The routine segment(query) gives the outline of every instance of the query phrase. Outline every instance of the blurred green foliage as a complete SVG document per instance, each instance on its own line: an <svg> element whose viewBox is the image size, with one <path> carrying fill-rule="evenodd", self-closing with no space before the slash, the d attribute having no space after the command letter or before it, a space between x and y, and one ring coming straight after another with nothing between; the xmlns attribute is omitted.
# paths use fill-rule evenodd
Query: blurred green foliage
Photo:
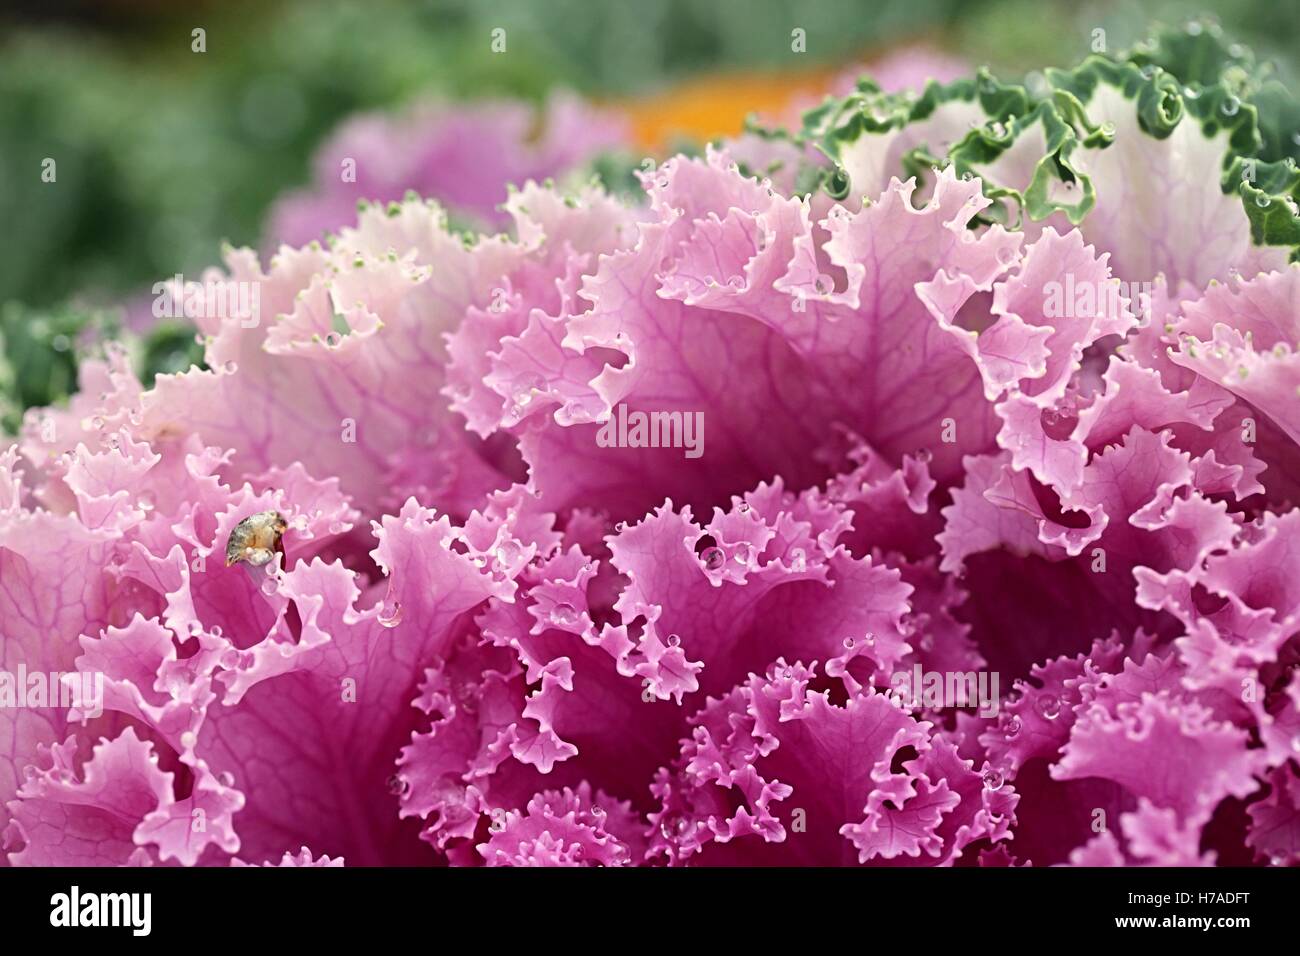
<svg viewBox="0 0 1300 956"><path fill-rule="evenodd" d="M75 388L78 357L85 349L116 335L119 330L112 314L80 310L64 306L45 309L28 307L11 301L0 307L0 428L11 433L17 430L24 408L46 404L51 396L64 396ZM193 331L187 331L187 336L192 339Z"/></svg>

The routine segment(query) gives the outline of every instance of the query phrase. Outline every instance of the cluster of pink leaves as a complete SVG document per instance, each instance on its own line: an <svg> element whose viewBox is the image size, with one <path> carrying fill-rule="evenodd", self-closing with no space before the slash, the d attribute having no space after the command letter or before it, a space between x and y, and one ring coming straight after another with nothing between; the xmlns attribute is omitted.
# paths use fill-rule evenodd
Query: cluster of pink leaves
<svg viewBox="0 0 1300 956"><path fill-rule="evenodd" d="M263 322L247 329L236 315L201 320L208 364L141 388L120 351L85 364L70 408L31 411L21 440L0 456L0 651L3 667L103 673L105 714L0 709L0 827L11 864L643 864L969 865L1289 863L1300 861L1299 686L1300 520L1293 508L1300 442L1300 267L1244 244L1171 234L1137 251L1155 261L1117 263L1140 211L1102 207L1084 230L967 228L987 203L979 183L942 170L926 190L890 179L864 204L793 197L713 151L704 159L674 158L645 177L645 204L527 185L506 203L514 233L463 241L431 202L369 209L329 247L282 248L265 269L252 251L233 251L213 277L260 283ZM690 460L679 449L600 447L595 433L620 403L632 410L704 412L705 454ZM998 671L1005 683L1000 714L917 706L889 692L894 674L918 666L927 672ZM1042 290L1053 281L1108 283L1114 266L1155 282L1148 322L1122 297L1071 319L1048 316ZM273 508L287 519L283 557L262 569L224 563L225 540L241 518Z"/></svg>

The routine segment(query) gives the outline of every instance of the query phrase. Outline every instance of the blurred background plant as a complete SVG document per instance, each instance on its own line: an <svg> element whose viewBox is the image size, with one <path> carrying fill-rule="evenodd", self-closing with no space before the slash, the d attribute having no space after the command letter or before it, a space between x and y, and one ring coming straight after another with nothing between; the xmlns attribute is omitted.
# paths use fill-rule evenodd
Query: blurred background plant
<svg viewBox="0 0 1300 956"><path fill-rule="evenodd" d="M897 49L923 50L937 64L985 64L1009 80L1031 69L1070 65L1095 49L1099 29L1109 50L1128 47L1146 35L1153 18L1176 24L1203 12L1201 3L1051 0L770 0L231 0L176 4L161 0L11 0L0 16L0 241L0 427L12 432L24 407L58 401L73 387L77 356L122 327L118 305L174 273L195 276L218 259L221 241L258 246L265 241L268 212L276 198L313 181L313 155L345 118L362 111L394 111L414 102L513 98L540 107L557 89L572 89L626 123L627 156L599 156L589 165L613 187L626 187L638 158L737 132L750 112L774 113L813 99L853 65L877 63ZM1284 84L1295 78L1300 5L1248 0L1216 0L1214 14L1229 36L1250 46ZM176 322L159 325L133 348L143 375L179 369L198 359L191 328ZM506 29L507 55L492 52L491 33ZM806 53L792 52L791 30L805 30ZM56 182L41 181L42 162L56 159ZM194 29L205 30L203 53L193 51Z"/></svg>

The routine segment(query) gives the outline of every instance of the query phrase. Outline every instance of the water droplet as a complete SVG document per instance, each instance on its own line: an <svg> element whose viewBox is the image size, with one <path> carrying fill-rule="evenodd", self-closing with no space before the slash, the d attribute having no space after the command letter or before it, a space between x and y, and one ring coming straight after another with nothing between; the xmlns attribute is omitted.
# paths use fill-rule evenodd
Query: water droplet
<svg viewBox="0 0 1300 956"><path fill-rule="evenodd" d="M1048 720L1054 720L1059 716L1061 709L1061 702L1055 695L1049 694L1040 694L1035 701L1035 708L1041 716Z"/></svg>
<svg viewBox="0 0 1300 956"><path fill-rule="evenodd" d="M1069 438L1077 423L1077 417L1071 414L1062 412L1053 406L1042 410L1040 414L1040 424L1046 437L1055 441L1063 441Z"/></svg>
<svg viewBox="0 0 1300 956"><path fill-rule="evenodd" d="M218 781L225 787L233 787L235 783L235 779L233 773L227 771L223 771L218 774Z"/></svg>
<svg viewBox="0 0 1300 956"><path fill-rule="evenodd" d="M1005 731L1006 735L1010 737L1018 734L1021 728L1021 722L1018 716L1012 715L1006 724Z"/></svg>
<svg viewBox="0 0 1300 956"><path fill-rule="evenodd" d="M331 332L326 335L325 340L328 346L333 347L337 347L342 339L337 332Z"/></svg>
<svg viewBox="0 0 1300 956"><path fill-rule="evenodd" d="M1257 206L1261 208L1266 208L1271 205L1271 198L1267 195L1260 192L1255 201Z"/></svg>
<svg viewBox="0 0 1300 956"><path fill-rule="evenodd" d="M991 768L985 771L982 777L985 788L991 791L997 791L1004 785L1004 778L1001 772Z"/></svg>
<svg viewBox="0 0 1300 956"><path fill-rule="evenodd" d="M664 838L671 840L684 834L689 826L686 820L681 817L665 818L661 823L660 830Z"/></svg>
<svg viewBox="0 0 1300 956"><path fill-rule="evenodd" d="M717 547L707 547L701 554L701 560L704 566L707 570L714 571L722 567L725 562L725 555L721 549Z"/></svg>
<svg viewBox="0 0 1300 956"><path fill-rule="evenodd" d="M933 458L933 453L927 448L921 448L914 456L917 461L921 463L929 463Z"/></svg>
<svg viewBox="0 0 1300 956"><path fill-rule="evenodd" d="M670 634L667 639L667 646L672 647L678 647L681 642L680 636L676 634Z"/></svg>
<svg viewBox="0 0 1300 956"><path fill-rule="evenodd" d="M507 539L500 544L496 551L496 558L499 564L507 568L517 562L523 552L522 548L515 540Z"/></svg>
<svg viewBox="0 0 1300 956"><path fill-rule="evenodd" d="M1233 116L1239 111L1240 102L1236 96L1228 96L1221 105L1222 112L1227 116Z"/></svg>
<svg viewBox="0 0 1300 956"><path fill-rule="evenodd" d="M550 613L551 619L554 624L562 628L571 628L579 623L579 613L573 606L567 603L562 602L554 605Z"/></svg>
<svg viewBox="0 0 1300 956"><path fill-rule="evenodd" d="M843 643L844 648L848 650L852 650L855 646L856 642L852 636L844 638Z"/></svg>
<svg viewBox="0 0 1300 956"><path fill-rule="evenodd" d="M94 416L92 420L92 425L95 430L102 430L105 426L105 419L101 416Z"/></svg>
<svg viewBox="0 0 1300 956"><path fill-rule="evenodd" d="M224 363L223 368L227 373L232 374L238 370L238 366L236 362L232 360Z"/></svg>
<svg viewBox="0 0 1300 956"><path fill-rule="evenodd" d="M409 788L409 784L398 775L394 774L387 779L387 787L390 793L397 796L404 795Z"/></svg>
<svg viewBox="0 0 1300 956"><path fill-rule="evenodd" d="M393 628L399 625L402 619L402 606L400 602L394 601L390 602L385 600L379 611L378 621L382 627L389 628Z"/></svg>
<svg viewBox="0 0 1300 956"><path fill-rule="evenodd" d="M261 586L261 592L269 596L275 594L278 588L278 583L275 577L269 575L263 582Z"/></svg>
<svg viewBox="0 0 1300 956"><path fill-rule="evenodd" d="M806 570L807 566L806 554L803 549L797 548L791 550L790 566L793 571L802 572Z"/></svg>

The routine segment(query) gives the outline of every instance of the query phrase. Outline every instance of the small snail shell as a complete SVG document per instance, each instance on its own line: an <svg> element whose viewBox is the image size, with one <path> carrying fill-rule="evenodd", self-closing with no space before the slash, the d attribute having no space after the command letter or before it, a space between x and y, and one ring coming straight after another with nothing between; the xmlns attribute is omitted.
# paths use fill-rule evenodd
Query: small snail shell
<svg viewBox="0 0 1300 956"><path fill-rule="evenodd" d="M270 562L280 545L281 537L288 527L286 519L278 512L271 510L250 515L237 524L228 538L226 549L226 567L244 561L255 567L260 567Z"/></svg>

